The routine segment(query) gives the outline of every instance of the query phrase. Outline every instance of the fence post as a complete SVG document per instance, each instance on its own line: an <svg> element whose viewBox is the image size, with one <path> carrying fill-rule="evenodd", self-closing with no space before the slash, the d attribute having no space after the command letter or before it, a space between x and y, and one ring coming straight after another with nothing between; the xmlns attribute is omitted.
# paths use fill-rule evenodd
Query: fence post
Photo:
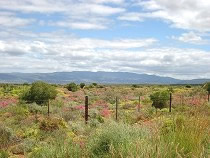
<svg viewBox="0 0 210 158"><path fill-rule="evenodd" d="M140 108L141 100L141 96L139 96L139 100L138 107L138 112L140 112Z"/></svg>
<svg viewBox="0 0 210 158"><path fill-rule="evenodd" d="M208 102L210 102L210 92L208 92Z"/></svg>
<svg viewBox="0 0 210 158"><path fill-rule="evenodd" d="M170 93L170 103L169 108L169 112L171 112L172 102L172 93Z"/></svg>
<svg viewBox="0 0 210 158"><path fill-rule="evenodd" d="M85 96L85 122L87 125L88 119L88 96Z"/></svg>
<svg viewBox="0 0 210 158"><path fill-rule="evenodd" d="M48 100L48 105L47 103L48 109L48 117L50 114L50 100Z"/></svg>
<svg viewBox="0 0 210 158"><path fill-rule="evenodd" d="M116 97L116 122L118 119L118 97Z"/></svg>

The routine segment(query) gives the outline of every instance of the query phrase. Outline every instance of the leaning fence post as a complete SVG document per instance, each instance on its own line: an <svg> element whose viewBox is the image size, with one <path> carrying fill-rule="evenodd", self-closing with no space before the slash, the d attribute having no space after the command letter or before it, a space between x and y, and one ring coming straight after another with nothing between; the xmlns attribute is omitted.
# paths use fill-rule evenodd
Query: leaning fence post
<svg viewBox="0 0 210 158"><path fill-rule="evenodd" d="M169 112L171 112L172 102L172 93L170 93L170 103L169 108Z"/></svg>
<svg viewBox="0 0 210 158"><path fill-rule="evenodd" d="M141 96L139 96L139 100L138 107L138 112L140 112L140 108L141 100Z"/></svg>
<svg viewBox="0 0 210 158"><path fill-rule="evenodd" d="M118 119L118 97L116 97L116 122Z"/></svg>
<svg viewBox="0 0 210 158"><path fill-rule="evenodd" d="M88 96L85 96L85 122L87 125L88 119Z"/></svg>
<svg viewBox="0 0 210 158"><path fill-rule="evenodd" d="M48 117L50 114L50 100L48 100L48 105L47 103L48 109Z"/></svg>

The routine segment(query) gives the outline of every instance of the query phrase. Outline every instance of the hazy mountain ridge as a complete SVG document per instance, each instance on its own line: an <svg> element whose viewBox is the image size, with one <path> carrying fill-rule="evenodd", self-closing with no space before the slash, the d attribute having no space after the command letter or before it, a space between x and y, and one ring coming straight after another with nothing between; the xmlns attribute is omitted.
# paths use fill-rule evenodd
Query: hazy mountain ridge
<svg viewBox="0 0 210 158"><path fill-rule="evenodd" d="M186 80L182 80L176 79L169 77L163 77L154 75L140 74L125 72L104 72L98 71L100 72L80 71L75 71L71 72L65 72L43 73L0 73L0 82L3 83L21 83L28 82L30 83L38 80L42 80L51 83L56 83L63 84L71 82L75 82L79 83L83 82L88 83L97 82L95 83L114 84L201 84L210 81L210 79L202 79Z"/></svg>

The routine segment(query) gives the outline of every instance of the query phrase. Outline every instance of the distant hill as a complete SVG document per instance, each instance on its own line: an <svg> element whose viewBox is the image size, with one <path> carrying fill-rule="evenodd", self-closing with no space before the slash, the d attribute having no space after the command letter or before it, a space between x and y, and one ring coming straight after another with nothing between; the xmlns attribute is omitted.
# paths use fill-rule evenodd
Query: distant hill
<svg viewBox="0 0 210 158"><path fill-rule="evenodd" d="M210 79L204 79L186 80L182 80L176 79L169 77L163 77L154 75L140 74L125 72L104 72L98 71L100 72L79 71L74 71L72 72L65 72L43 73L0 73L0 82L3 83L22 83L26 82L30 83L39 80L45 81L51 83L65 84L71 82L82 83L80 82L90 83L97 82L95 83L112 84L201 84L206 82L210 82Z"/></svg>

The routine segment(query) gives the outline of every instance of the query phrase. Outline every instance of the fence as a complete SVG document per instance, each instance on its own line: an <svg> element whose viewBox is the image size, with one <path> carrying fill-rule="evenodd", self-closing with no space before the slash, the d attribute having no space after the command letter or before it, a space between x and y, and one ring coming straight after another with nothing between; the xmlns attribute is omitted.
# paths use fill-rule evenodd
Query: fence
<svg viewBox="0 0 210 158"><path fill-rule="evenodd" d="M190 96L187 97L183 95L177 95L173 96L171 92L168 99L168 106L169 112L172 112L172 104L173 106L182 105L189 104L191 103L192 105L199 104L201 105L207 102L208 101L209 103L209 95L207 96L201 96L197 97L193 96L190 97ZM85 96L85 122L87 125L89 115L88 114L89 106L88 101L89 103L89 97L87 96ZM115 99L115 108L112 109L115 109L115 120L118 121L119 117L118 118L119 106L119 99L117 96ZM131 110L135 110L139 112L140 112L141 108L140 109L141 103L141 96L139 96L138 99L138 104L135 109L128 109ZM164 98L159 98L158 101L161 101L161 99L166 99ZM176 99L179 98L179 100ZM175 99L172 98L174 97ZM136 99L137 101L137 98Z"/></svg>
<svg viewBox="0 0 210 158"><path fill-rule="evenodd" d="M209 103L209 94L207 95L196 95L192 96L185 94L178 94L172 95L172 93L170 93L170 95L168 99L167 98L168 111L171 112L172 112L172 106L177 107L175 106L184 105L202 105L206 103L208 101ZM137 97L129 98L129 100L134 101L136 102L135 106L129 107L127 107L127 110L131 110L139 112L141 111L141 105L144 104L145 98L145 96L139 96ZM115 113L115 120L118 121L119 119L119 110L121 110L124 108L119 106L120 104L121 99L124 99L119 97L115 97L113 105L114 106L108 109L111 110ZM91 100L91 98L87 96L85 96L84 99L84 117L86 125L88 123L89 115L89 109L92 108L89 100ZM13 99L7 99L5 98L1 99L0 97L0 108L8 106L9 104L13 104L17 103L17 100ZM44 101L46 103L47 107L47 115L50 116L50 100L41 100ZM164 98L159 98L158 102L159 101L161 101L161 99L166 99Z"/></svg>

